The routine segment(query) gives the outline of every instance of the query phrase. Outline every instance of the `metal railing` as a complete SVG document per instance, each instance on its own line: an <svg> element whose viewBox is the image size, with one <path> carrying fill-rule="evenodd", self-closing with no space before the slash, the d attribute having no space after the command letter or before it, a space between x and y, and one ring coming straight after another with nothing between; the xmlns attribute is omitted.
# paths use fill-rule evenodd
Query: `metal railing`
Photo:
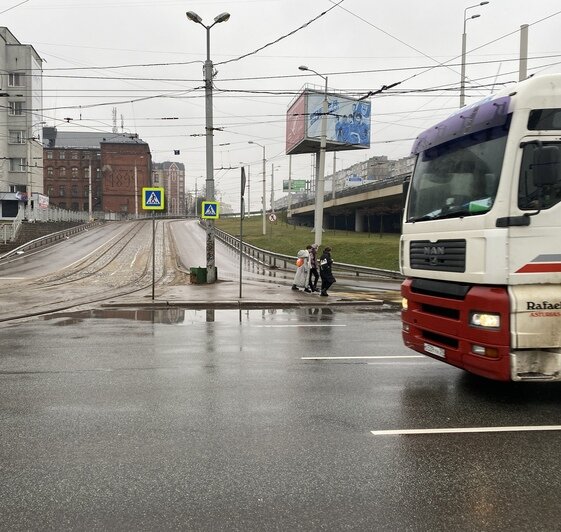
<svg viewBox="0 0 561 532"><path fill-rule="evenodd" d="M286 255L262 249L242 241L242 251L243 255L263 265L273 269L282 269L290 271L296 271L296 256ZM398 271L388 270L344 263L334 262L332 268L334 271L349 275L379 277L400 280L404 278L402 274ZM215 227L215 233L217 238L224 243L239 252L240 248L240 244L239 237L230 234Z"/></svg>
<svg viewBox="0 0 561 532"><path fill-rule="evenodd" d="M39 237L24 244L0 256L0 260L10 257L10 256L19 254L38 248L52 244L60 240L65 239L70 236L96 226L105 222L103 221L96 221L76 226L53 233Z"/></svg>
<svg viewBox="0 0 561 532"><path fill-rule="evenodd" d="M23 209L18 212L16 218L12 221L7 221L2 224L2 235L1 239L4 244L11 241L15 240L18 231L24 218L24 214Z"/></svg>

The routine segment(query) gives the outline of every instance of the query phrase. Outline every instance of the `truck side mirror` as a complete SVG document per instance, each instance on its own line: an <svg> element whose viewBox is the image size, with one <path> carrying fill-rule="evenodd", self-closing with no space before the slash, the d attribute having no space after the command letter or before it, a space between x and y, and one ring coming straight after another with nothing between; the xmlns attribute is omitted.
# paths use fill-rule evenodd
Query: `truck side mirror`
<svg viewBox="0 0 561 532"><path fill-rule="evenodd" d="M555 184L560 181L561 156L560 155L559 147L555 146L542 145L536 148L534 152L534 159L532 167L533 171L533 179L535 187L542 187Z"/></svg>
<svg viewBox="0 0 561 532"><path fill-rule="evenodd" d="M410 177L409 177L405 179L404 180L402 184L402 208L404 208L406 203L408 193L410 184Z"/></svg>

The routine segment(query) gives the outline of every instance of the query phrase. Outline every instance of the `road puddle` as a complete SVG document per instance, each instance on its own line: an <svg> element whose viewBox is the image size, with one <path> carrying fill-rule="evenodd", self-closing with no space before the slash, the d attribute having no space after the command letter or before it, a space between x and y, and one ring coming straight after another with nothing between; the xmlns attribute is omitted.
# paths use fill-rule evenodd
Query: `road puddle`
<svg viewBox="0 0 561 532"><path fill-rule="evenodd" d="M127 308L96 309L71 312L61 312L43 316L41 320L48 321L57 326L66 326L84 322L86 320L122 320L174 325L187 325L206 322L270 322L275 320L288 321L292 319L299 322L305 321L316 322L332 321L335 315L353 312L357 313L357 309L339 308L335 309L324 307L289 308L277 309L272 308L260 309L189 309L175 307L162 309ZM379 313L380 308L363 308L358 309L362 313L366 312Z"/></svg>

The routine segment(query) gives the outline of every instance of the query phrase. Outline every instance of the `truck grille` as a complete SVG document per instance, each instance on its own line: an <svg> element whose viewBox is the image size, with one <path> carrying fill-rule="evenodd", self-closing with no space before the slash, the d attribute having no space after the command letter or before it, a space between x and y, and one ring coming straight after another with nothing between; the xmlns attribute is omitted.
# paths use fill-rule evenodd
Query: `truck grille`
<svg viewBox="0 0 561 532"><path fill-rule="evenodd" d="M410 268L437 271L465 272L466 241L462 239L454 240L441 240L434 242L427 241L410 241Z"/></svg>

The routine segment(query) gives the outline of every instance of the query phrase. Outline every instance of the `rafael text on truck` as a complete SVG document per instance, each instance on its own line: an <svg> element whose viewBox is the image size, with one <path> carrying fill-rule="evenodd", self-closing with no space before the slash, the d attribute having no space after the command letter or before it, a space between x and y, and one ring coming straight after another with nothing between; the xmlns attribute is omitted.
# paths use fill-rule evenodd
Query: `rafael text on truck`
<svg viewBox="0 0 561 532"><path fill-rule="evenodd" d="M401 269L406 278L403 284L402 333L405 344L415 350L476 374L498 380L561 380L561 74L530 78L463 109L418 136L412 149L418 158L408 187L400 250Z"/></svg>

